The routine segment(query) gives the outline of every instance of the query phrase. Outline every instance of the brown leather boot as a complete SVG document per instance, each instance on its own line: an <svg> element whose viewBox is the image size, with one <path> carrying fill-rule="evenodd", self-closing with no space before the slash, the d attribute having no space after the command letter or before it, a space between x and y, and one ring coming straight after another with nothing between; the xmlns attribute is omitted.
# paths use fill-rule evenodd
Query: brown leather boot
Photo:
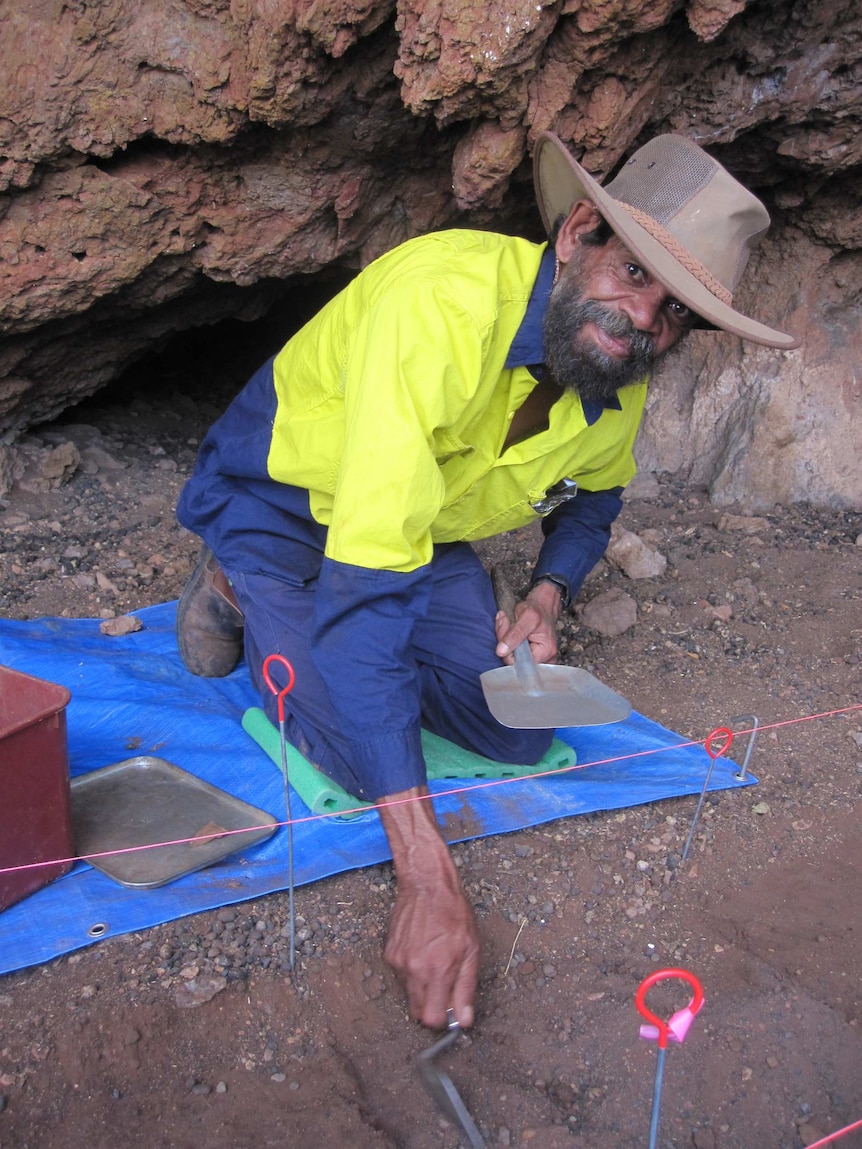
<svg viewBox="0 0 862 1149"><path fill-rule="evenodd" d="M204 677L224 677L232 671L241 657L243 646L244 621L231 586L210 550L204 545L196 566L179 600L176 618L176 628L178 647L185 666L193 674Z"/></svg>

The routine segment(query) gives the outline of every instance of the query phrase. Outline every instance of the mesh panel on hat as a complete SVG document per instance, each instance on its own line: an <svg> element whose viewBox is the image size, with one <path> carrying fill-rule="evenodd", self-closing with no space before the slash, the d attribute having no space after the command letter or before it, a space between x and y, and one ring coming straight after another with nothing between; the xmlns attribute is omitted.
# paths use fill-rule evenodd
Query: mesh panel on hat
<svg viewBox="0 0 862 1149"><path fill-rule="evenodd" d="M666 227L680 210L708 184L718 166L716 162L699 148L680 137L660 136L638 150L614 179L604 188L611 196L645 213Z"/></svg>

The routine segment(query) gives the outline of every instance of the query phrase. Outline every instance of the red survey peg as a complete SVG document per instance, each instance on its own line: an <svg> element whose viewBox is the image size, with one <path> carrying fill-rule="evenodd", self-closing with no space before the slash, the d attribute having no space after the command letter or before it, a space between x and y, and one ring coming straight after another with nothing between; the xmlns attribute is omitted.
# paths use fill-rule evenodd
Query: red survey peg
<svg viewBox="0 0 862 1149"><path fill-rule="evenodd" d="M641 1027L641 1037L650 1040L657 1040L659 1049L665 1050L669 1039L678 1042L683 1041L694 1018L703 1004L704 996L701 984L695 975L683 968L669 968L656 971L643 980L637 991L635 1001L637 1009L649 1024ZM675 1012L667 1022L650 1010L646 1003L646 994L658 982L670 979L680 979L687 982L693 990L693 995L687 1006Z"/></svg>
<svg viewBox="0 0 862 1149"><path fill-rule="evenodd" d="M276 653L267 656L263 664L263 676L269 690L277 697L279 723L285 723L285 706L284 699L293 689L296 677L292 664L285 656ZM270 668L273 663L277 663L285 669L287 674L287 684L283 687L279 687L277 683L273 680Z"/></svg>

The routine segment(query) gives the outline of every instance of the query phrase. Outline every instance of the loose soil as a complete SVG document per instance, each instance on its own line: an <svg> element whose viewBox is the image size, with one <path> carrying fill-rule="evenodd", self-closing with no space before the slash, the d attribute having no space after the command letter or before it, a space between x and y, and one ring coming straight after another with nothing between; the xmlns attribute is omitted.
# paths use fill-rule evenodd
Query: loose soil
<svg viewBox="0 0 862 1149"><path fill-rule="evenodd" d="M759 785L707 797L686 862L679 861L697 803L694 797L584 817L452 847L484 941L476 1024L441 1060L490 1145L556 1149L633 1149L647 1144L657 1050L639 1039L634 994L646 974L679 965L701 978L707 1001L685 1044L667 1049L658 1146L680 1149L798 1149L862 1117L862 1026L859 804L862 781L862 710L862 685L862 514L777 507L760 521L730 520L699 491L662 477L625 506L621 523L654 544L669 560L664 576L633 581L603 561L582 591L581 603L615 587L637 601L637 623L617 637L602 636L569 615L562 630L565 659L588 667L631 699L637 709L688 738L702 739L718 726L747 729L754 714L762 726L750 764ZM414 1059L436 1036L407 1017L402 989L381 956L395 885L386 865L345 874L297 891L299 954L294 977L287 974L286 893L119 938L0 980L0 1145L5 1149L145 1148L456 1149L458 1137L420 1086ZM202 345L195 372L208 386L196 392L174 359L153 360L122 385L33 433L34 471L0 505L4 617L110 617L177 597L196 557L197 544L173 519L173 504L205 430L247 373L239 353L208 360ZM484 545L481 552L523 586L537 537L528 529ZM38 449L74 441L83 459L66 483L56 487ZM665 1017L688 1000L687 987L673 982L650 993L649 1004ZM858 1149L862 1135L854 1132L838 1144Z"/></svg>

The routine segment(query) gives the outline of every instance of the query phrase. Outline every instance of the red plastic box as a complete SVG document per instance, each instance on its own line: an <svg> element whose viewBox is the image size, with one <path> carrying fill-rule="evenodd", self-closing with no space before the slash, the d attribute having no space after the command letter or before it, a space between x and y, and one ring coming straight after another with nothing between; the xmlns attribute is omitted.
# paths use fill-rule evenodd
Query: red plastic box
<svg viewBox="0 0 862 1149"><path fill-rule="evenodd" d="M70 870L74 853L71 822L69 775L65 709L72 695L64 687L0 666L0 911ZM45 860L46 865L10 871L8 867L22 867Z"/></svg>

